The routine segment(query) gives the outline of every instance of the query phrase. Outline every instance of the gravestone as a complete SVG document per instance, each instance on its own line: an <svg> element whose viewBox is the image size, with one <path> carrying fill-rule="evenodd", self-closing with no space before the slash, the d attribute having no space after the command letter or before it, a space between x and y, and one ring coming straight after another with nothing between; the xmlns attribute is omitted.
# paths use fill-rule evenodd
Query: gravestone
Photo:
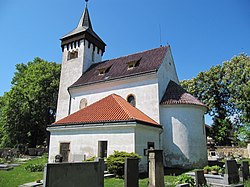
<svg viewBox="0 0 250 187"><path fill-rule="evenodd" d="M239 182L239 177L238 168L237 164L235 160L226 160L225 165L224 183L227 184L235 184Z"/></svg>
<svg viewBox="0 0 250 187"><path fill-rule="evenodd" d="M67 163L49 163L45 165L44 172L44 187L104 187L104 160L99 158L98 162L89 162Z"/></svg>
<svg viewBox="0 0 250 187"><path fill-rule="evenodd" d="M139 177L139 170L138 163L138 159L132 158L126 158L125 160L124 177L124 187L138 187L139 185L138 181Z"/></svg>
<svg viewBox="0 0 250 187"><path fill-rule="evenodd" d="M204 176L204 170L195 170L195 176L196 186L198 187L206 184L206 180Z"/></svg>
<svg viewBox="0 0 250 187"><path fill-rule="evenodd" d="M243 181L247 180L249 177L249 165L248 161L243 161L240 168L240 176L242 180Z"/></svg>
<svg viewBox="0 0 250 187"><path fill-rule="evenodd" d="M149 187L164 187L164 175L163 158L163 151L161 150L148 150L149 158Z"/></svg>

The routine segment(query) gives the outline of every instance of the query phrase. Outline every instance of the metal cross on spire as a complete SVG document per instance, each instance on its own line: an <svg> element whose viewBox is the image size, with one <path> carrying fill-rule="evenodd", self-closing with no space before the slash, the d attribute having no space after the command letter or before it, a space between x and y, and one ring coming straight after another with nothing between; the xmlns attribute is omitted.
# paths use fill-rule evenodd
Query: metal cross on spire
<svg viewBox="0 0 250 187"><path fill-rule="evenodd" d="M88 0L85 0L86 4L87 7L88 4Z"/></svg>

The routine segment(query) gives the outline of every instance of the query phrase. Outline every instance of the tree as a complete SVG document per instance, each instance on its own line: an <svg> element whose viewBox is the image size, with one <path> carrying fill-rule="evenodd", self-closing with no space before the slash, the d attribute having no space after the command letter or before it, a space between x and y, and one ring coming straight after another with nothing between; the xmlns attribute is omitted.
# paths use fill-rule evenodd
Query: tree
<svg viewBox="0 0 250 187"><path fill-rule="evenodd" d="M241 54L241 55L233 57L230 61L225 62L223 65L226 73L223 79L230 93L230 101L228 101L234 105L234 123L236 127L236 137L242 140L250 140L250 57L245 54Z"/></svg>
<svg viewBox="0 0 250 187"><path fill-rule="evenodd" d="M250 81L249 77L250 73L250 61L249 56L243 54L232 58L230 61L224 62L222 66L221 65L213 66L207 71L199 73L196 77L190 80L186 80L181 82L182 86L208 106L208 114L212 117L213 121L212 129L215 140L219 145L228 145L232 141L231 137L233 136L232 132L237 130L237 135L240 131L245 132L249 132L249 124L250 118L249 114L250 106L249 102L250 96ZM249 134L244 137L249 139ZM236 120L231 120L234 116Z"/></svg>
<svg viewBox="0 0 250 187"><path fill-rule="evenodd" d="M35 58L33 61L26 64L17 64L15 74L12 80L12 87L10 91L5 93L1 100L1 114L0 126L3 130L1 138L2 146L14 146L18 144L29 144L30 147L43 144L47 137L46 128L47 125L55 121L55 113L58 93L60 72L60 65L53 62L48 62L39 58Z"/></svg>

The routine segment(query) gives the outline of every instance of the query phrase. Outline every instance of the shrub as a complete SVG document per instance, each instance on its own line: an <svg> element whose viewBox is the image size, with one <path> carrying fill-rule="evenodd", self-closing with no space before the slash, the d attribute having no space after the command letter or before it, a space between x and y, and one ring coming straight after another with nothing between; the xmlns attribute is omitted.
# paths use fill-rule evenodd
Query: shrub
<svg viewBox="0 0 250 187"><path fill-rule="evenodd" d="M114 151L114 154L110 155L107 159L106 164L107 162L107 168L109 173L112 173L119 177L122 177L124 174L124 170L125 158L135 158L140 159L140 156L138 154L134 153L129 153L121 151Z"/></svg>
<svg viewBox="0 0 250 187"><path fill-rule="evenodd" d="M220 166L216 165L212 166L211 167L211 171L217 171L217 172L221 169Z"/></svg>
<svg viewBox="0 0 250 187"><path fill-rule="evenodd" d="M44 170L44 164L30 164L26 166L25 169L26 170L32 172L40 172Z"/></svg>
<svg viewBox="0 0 250 187"><path fill-rule="evenodd" d="M225 173L224 168L220 168L218 172L218 173L223 174Z"/></svg>
<svg viewBox="0 0 250 187"><path fill-rule="evenodd" d="M207 165L206 167L205 165L204 169L203 167L204 173L209 173L211 171L211 167Z"/></svg>
<svg viewBox="0 0 250 187"><path fill-rule="evenodd" d="M175 183L176 185L180 184L187 183L191 186L194 186L195 185L195 181L192 177L185 174L183 174L181 175L176 178L176 182Z"/></svg>
<svg viewBox="0 0 250 187"><path fill-rule="evenodd" d="M6 161L4 159L0 158L0 164L2 164Z"/></svg>

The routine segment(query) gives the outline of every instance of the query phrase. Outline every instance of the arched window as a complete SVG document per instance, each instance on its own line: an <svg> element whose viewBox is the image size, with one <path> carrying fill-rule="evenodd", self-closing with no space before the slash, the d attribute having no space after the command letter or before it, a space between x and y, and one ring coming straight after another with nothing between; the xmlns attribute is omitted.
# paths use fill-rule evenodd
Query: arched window
<svg viewBox="0 0 250 187"><path fill-rule="evenodd" d="M136 103L135 96L131 94L127 96L127 102L129 102L134 108L136 105Z"/></svg>
<svg viewBox="0 0 250 187"><path fill-rule="evenodd" d="M86 107L87 106L87 102L86 98L82 98L84 99L81 99L79 107L79 109L82 109Z"/></svg>

